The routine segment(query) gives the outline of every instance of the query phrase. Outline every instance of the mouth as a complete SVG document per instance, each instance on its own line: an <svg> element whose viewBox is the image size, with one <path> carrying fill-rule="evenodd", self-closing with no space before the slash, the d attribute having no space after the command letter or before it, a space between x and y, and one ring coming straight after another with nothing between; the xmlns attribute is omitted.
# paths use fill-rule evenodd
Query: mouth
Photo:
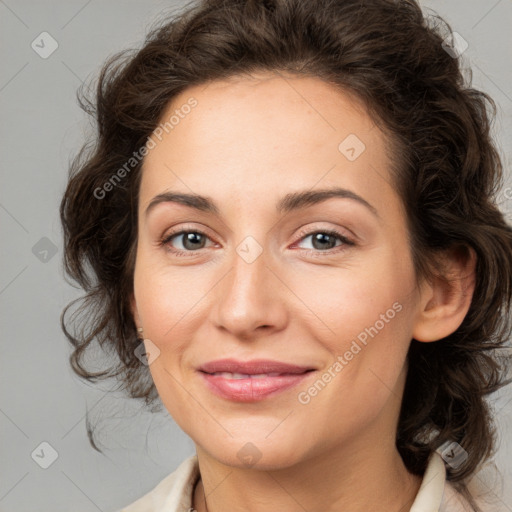
<svg viewBox="0 0 512 512"><path fill-rule="evenodd" d="M283 375L292 375L290 374L286 374L274 372L270 373L252 374L247 374L227 372L213 372L208 375L219 376L229 379L235 379L235 380L251 378L254 379L259 379L269 377L277 377Z"/></svg>
<svg viewBox="0 0 512 512"><path fill-rule="evenodd" d="M247 361L241 361L234 359L221 359L208 362L200 366L198 370L210 374L223 373L227 373L235 375L250 376L264 375L269 376L276 376L282 374L300 374L310 370L316 369L314 367L264 359L255 359Z"/></svg>
<svg viewBox="0 0 512 512"><path fill-rule="evenodd" d="M227 400L242 402L254 402L270 397L296 386L314 372L314 368L286 363L267 360L254 360L246 362L225 359L204 364L198 369L208 389L218 396Z"/></svg>

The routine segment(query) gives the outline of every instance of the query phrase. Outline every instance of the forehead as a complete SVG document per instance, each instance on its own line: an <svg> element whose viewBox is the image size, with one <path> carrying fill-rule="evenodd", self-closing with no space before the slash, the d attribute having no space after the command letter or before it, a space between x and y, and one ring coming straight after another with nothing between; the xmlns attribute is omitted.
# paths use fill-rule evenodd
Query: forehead
<svg viewBox="0 0 512 512"><path fill-rule="evenodd" d="M354 95L315 77L297 77L266 72L251 76L235 77L190 87L183 91L171 101L161 116L159 137L152 136L156 146L145 156L141 188L142 208L157 194L168 188L189 192L206 192L210 195L224 196L229 190L241 197L248 194L268 197L272 192L334 185L363 187L378 180L389 181L388 140L375 124L360 101Z"/></svg>

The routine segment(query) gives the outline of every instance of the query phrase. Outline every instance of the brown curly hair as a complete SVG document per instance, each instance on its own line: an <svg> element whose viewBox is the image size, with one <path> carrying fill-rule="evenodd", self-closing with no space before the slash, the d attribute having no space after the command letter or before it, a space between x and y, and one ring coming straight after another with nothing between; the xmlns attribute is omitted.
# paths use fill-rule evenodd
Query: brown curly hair
<svg viewBox="0 0 512 512"><path fill-rule="evenodd" d="M435 256L452 247L471 248L477 253L476 286L469 311L459 329L436 344L412 340L408 354L408 373L395 443L410 473L422 475L430 453L448 441L457 441L469 455L462 467L448 469L448 479L467 495L466 481L494 452L496 433L486 396L509 382L505 378L510 361L505 348L511 331L512 257L512 231L494 202L503 180L502 162L489 132L497 107L490 96L471 87L471 70L466 78L460 60L445 49L452 33L449 25L435 13L424 15L415 0L316 0L206 0L186 4L182 12L174 12L151 29L141 49L127 50L110 57L100 71L95 99L88 99L81 88L78 92L79 105L98 122L94 140L85 145L71 163L69 181L59 209L65 240L64 268L85 291L86 295L68 304L61 316L62 328L75 349L69 357L74 372L90 381L115 377L129 396L153 404L158 396L147 366L134 355L138 335L130 309L137 238L137 210L142 158L127 169L126 162L148 141L170 100L189 86L263 70L277 71L320 78L361 99L376 122L396 144L393 178L406 208L411 250L417 276L430 278L441 269ZM104 371L93 372L84 367L83 359L95 340L115 361ZM64 320L67 310L78 301L82 302L72 321L82 327L71 334Z"/></svg>

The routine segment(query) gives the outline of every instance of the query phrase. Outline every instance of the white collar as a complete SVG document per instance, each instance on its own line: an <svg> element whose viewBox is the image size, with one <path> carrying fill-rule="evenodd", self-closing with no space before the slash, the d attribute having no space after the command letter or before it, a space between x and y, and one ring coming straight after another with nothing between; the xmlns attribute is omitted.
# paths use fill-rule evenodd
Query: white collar
<svg viewBox="0 0 512 512"><path fill-rule="evenodd" d="M154 488L136 501L125 507L120 512L189 512L192 508L192 499L195 486L199 477L199 469L197 455L192 455L183 461L174 472L167 476ZM444 504L448 497L450 502L450 511L466 510L460 506L465 502L455 491L451 485L445 484L446 474L445 465L439 453L433 452L430 457L424 474L420 488L409 512L445 512Z"/></svg>

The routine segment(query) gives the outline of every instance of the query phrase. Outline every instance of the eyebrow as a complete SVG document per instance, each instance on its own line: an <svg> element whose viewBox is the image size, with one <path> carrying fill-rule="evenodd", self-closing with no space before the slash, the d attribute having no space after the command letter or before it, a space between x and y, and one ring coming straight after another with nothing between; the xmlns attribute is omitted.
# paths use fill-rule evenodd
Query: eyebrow
<svg viewBox="0 0 512 512"><path fill-rule="evenodd" d="M376 216L380 217L375 207L353 191L342 188L336 187L332 188L319 190L307 190L290 193L284 196L276 205L276 211L279 213L287 213L314 205L335 197L340 198L352 199L363 205ZM212 199L208 197L195 194L180 193L168 191L157 195L153 198L146 209L145 217L159 204L168 202L181 204L200 211L213 214L219 216L220 212Z"/></svg>

